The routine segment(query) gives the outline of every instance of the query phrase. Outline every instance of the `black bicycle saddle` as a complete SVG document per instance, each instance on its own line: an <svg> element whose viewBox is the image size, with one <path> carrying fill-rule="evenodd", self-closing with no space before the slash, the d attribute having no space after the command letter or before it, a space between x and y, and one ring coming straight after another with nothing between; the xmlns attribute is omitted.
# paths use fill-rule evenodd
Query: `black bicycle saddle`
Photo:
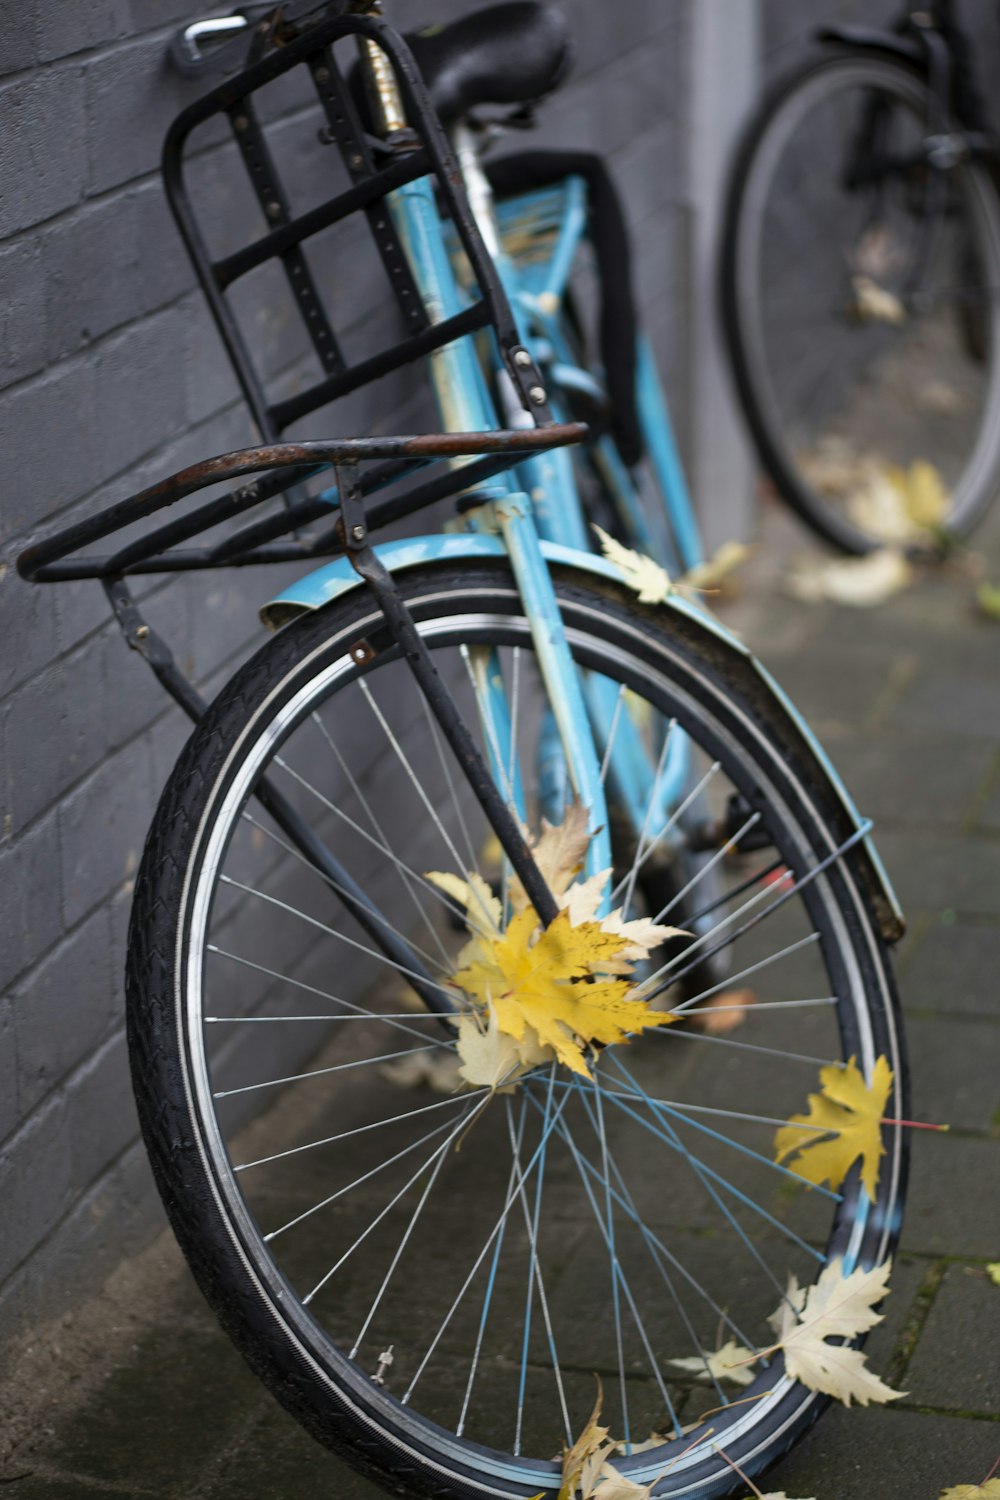
<svg viewBox="0 0 1000 1500"><path fill-rule="evenodd" d="M440 27L430 27L406 37L440 118L448 123L483 105L527 105L545 96L559 86L569 69L573 49L566 19L560 10L539 0L507 0Z"/></svg>

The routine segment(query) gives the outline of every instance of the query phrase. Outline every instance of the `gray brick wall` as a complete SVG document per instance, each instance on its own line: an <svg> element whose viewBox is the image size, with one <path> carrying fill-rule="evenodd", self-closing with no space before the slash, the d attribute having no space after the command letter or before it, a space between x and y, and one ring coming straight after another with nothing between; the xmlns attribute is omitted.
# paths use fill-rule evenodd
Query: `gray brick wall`
<svg viewBox="0 0 1000 1500"><path fill-rule="evenodd" d="M0 1332L14 1331L78 1297L162 1223L137 1136L124 1055L121 975L131 884L158 793L187 731L184 722L122 642L96 583L30 588L14 572L16 553L48 528L86 515L185 463L251 439L250 429L163 201L156 169L164 127L199 88L172 75L163 59L172 28L191 6L164 0L97 0L85 6L50 0L17 0L18 24L5 26L0 105L0 632ZM672 394L680 405L684 327L682 231L686 193L681 130L688 106L685 62L693 0L634 0L614 8L596 0L563 0L577 30L578 56L573 81L545 111L538 139L606 150L620 175L638 247L637 279ZM142 582L143 605L205 692L213 692L259 638L256 607L279 580L253 573ZM361 430L376 417L369 397L327 421L326 431ZM216 147L201 162L221 196L223 228L231 217L224 157ZM296 356L270 320L263 324L273 370L294 367ZM405 6L407 21L465 13L467 0ZM413 381L392 382L393 401L410 401ZM376 413L382 431L404 420L384 406ZM344 291L357 307L363 272Z"/></svg>

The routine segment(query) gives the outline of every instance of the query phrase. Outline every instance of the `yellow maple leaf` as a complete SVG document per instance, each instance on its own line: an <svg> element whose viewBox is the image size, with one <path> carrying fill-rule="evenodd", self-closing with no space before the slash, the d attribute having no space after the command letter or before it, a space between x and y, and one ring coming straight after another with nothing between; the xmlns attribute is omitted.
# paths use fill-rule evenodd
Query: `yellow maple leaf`
<svg viewBox="0 0 1000 1500"><path fill-rule="evenodd" d="M539 920L531 907L515 915L501 939L477 942L477 957L453 977L484 1008L492 1004L498 1029L520 1041L530 1031L540 1044L551 1047L560 1061L574 1072L591 1077L582 1050L591 1045L624 1042L629 1034L672 1020L668 1014L652 1011L646 1002L629 999L629 980L600 978L629 945L629 937L604 931L597 921L572 925L567 911L561 911L549 926L536 935Z"/></svg>
<svg viewBox="0 0 1000 1500"><path fill-rule="evenodd" d="M913 526L920 530L932 530L944 525L950 505L950 495L938 469L927 460L915 459L906 470L896 466L890 466L887 471L888 478L900 497L906 514Z"/></svg>
<svg viewBox="0 0 1000 1500"><path fill-rule="evenodd" d="M1000 1287L1000 1262L995 1262L986 1264L986 1270L989 1277L994 1284Z"/></svg>
<svg viewBox="0 0 1000 1500"><path fill-rule="evenodd" d="M1000 1500L1000 1479L989 1479L980 1485L959 1484L942 1491L939 1500Z"/></svg>
<svg viewBox="0 0 1000 1500"><path fill-rule="evenodd" d="M884 1056L877 1058L870 1086L866 1084L852 1056L844 1067L830 1065L820 1069L821 1093L808 1095L809 1114L791 1116L788 1124L777 1131L775 1137L776 1163L787 1161L790 1169L816 1186L826 1181L836 1191L856 1159L862 1158L862 1184L873 1201L879 1174L879 1160L884 1151L879 1128L894 1077ZM828 1132L833 1139L818 1132Z"/></svg>

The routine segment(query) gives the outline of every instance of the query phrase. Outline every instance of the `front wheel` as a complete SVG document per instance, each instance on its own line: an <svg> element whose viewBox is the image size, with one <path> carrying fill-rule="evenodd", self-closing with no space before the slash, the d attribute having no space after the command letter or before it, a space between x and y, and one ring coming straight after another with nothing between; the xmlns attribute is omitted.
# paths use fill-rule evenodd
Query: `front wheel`
<svg viewBox="0 0 1000 1500"><path fill-rule="evenodd" d="M775 87L751 124L732 173L721 264L723 315L739 396L764 466L782 495L819 535L850 553L888 544L920 548L969 532L1000 488L1000 207L993 175L962 154L962 135L932 136L930 90L919 71L881 56L850 53L824 57Z"/></svg>
<svg viewBox="0 0 1000 1500"><path fill-rule="evenodd" d="M715 1444L752 1476L778 1458L818 1415L823 1399L783 1375L780 1358L755 1364L746 1390L698 1366L725 1339L763 1350L790 1273L810 1285L833 1256L869 1266L888 1256L900 1224L905 1167L901 1131L887 1128L876 1199L869 1203L853 1171L840 1193L812 1192L772 1158L775 1123L803 1106L821 1065L855 1056L867 1077L883 1055L894 1073L893 1114L904 1114L905 1076L888 960L850 854L835 857L848 831L829 789L768 699L745 690L702 624L569 572L555 577L571 650L581 669L610 683L632 732L658 746L667 732L687 735L700 799L720 826L733 805L756 836L752 854L719 848L698 867L722 879L722 892L700 903L697 870L685 899L699 909L699 950L666 948L648 960L646 980L690 1021L710 1012L716 991L682 997L681 981L709 952L727 950L729 976L716 1027L665 1025L599 1052L589 1079L560 1065L537 1067L504 1092L455 1087L455 1026L436 1012L436 995L456 1003L453 975L476 915L456 909L428 872L483 873L478 900L507 900L487 826L368 596L360 593L287 627L238 674L196 729L164 794L145 852L135 897L128 966L129 1037L140 1117L156 1175L178 1237L207 1298L254 1370L316 1437L402 1495L555 1497L560 1485L559 1450L582 1431L602 1379L605 1422L622 1445L617 1468L664 1496L722 1497L733 1476ZM401 585L419 628L504 789L537 832L536 737L549 715L527 621L508 569L500 564L407 573ZM351 915L342 884L317 871L254 797L276 787L382 915L384 944ZM646 828L630 858L616 852L615 901L644 912L640 863L678 836L679 807ZM432 981L421 1000L395 942L405 944ZM504 716L510 752L496 754Z"/></svg>

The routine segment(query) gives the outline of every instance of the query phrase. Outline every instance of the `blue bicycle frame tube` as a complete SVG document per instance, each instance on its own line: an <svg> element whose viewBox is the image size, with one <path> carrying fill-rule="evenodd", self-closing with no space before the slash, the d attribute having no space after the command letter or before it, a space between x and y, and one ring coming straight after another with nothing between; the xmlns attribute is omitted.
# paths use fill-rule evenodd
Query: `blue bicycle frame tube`
<svg viewBox="0 0 1000 1500"><path fill-rule="evenodd" d="M552 583L541 550L528 499L513 491L496 505L501 529L530 625L543 678L559 730L572 786L588 812L591 834L585 867L588 876L611 866L609 823L595 747L577 670L570 652ZM441 321L461 309L460 291L444 245L439 215L429 179L421 179L398 190L392 197L392 211L431 321ZM431 355L435 390L445 425L453 431L494 429L497 424L470 338L462 338ZM496 702L487 710L499 735L506 725L507 742L491 747L494 773L503 786L503 766L511 757L509 724ZM486 672L490 694L503 695L495 672Z"/></svg>

